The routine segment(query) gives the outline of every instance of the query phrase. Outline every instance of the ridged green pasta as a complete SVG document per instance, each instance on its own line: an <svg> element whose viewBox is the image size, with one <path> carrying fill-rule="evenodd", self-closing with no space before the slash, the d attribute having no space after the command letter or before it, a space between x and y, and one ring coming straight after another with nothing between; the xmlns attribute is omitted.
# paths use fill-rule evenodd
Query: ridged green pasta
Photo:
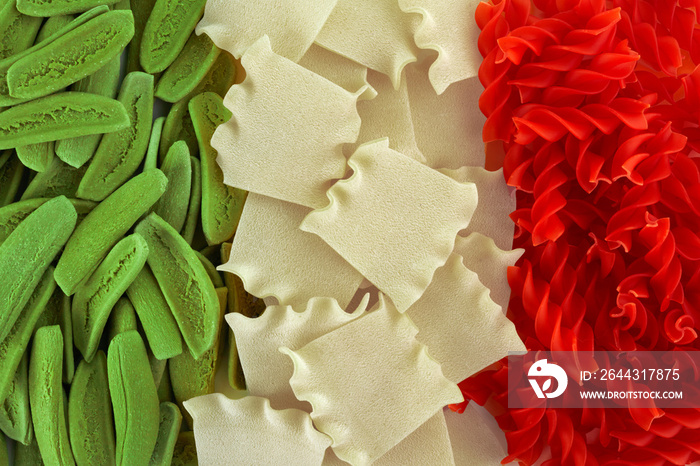
<svg viewBox="0 0 700 466"><path fill-rule="evenodd" d="M161 375L160 382L158 385L158 396L160 402L169 401L173 401L174 399L172 394L172 390L170 381L169 372L167 364L166 364L163 372Z"/></svg>
<svg viewBox="0 0 700 466"><path fill-rule="evenodd" d="M206 0L157 0L147 21L142 38L140 54L140 61L144 70L150 73L156 73L161 72L171 65L180 53L203 13Z"/></svg>
<svg viewBox="0 0 700 466"><path fill-rule="evenodd" d="M34 42L42 22L42 18L29 16L18 12L14 1L7 1L0 9L0 60L21 52L32 46Z"/></svg>
<svg viewBox="0 0 700 466"><path fill-rule="evenodd" d="M160 198L167 186L167 179L159 169L145 172L131 179L98 205L80 224L66 245L56 267L56 281L67 295L72 295L79 283L94 271L107 253L155 202Z"/></svg>
<svg viewBox="0 0 700 466"><path fill-rule="evenodd" d="M133 18L130 11L111 11L98 16L55 40L39 50L28 55L10 66L7 73L7 81L10 96L22 99L32 99L48 95L96 72L121 52L133 36Z"/></svg>
<svg viewBox="0 0 700 466"><path fill-rule="evenodd" d="M6 151L0 155L0 207L10 204L14 201L19 188L24 170L24 166L15 155L13 151Z"/></svg>
<svg viewBox="0 0 700 466"><path fill-rule="evenodd" d="M45 326L59 325L63 336L64 346L63 373L63 383L71 383L75 370L75 365L73 347L73 335L71 313L71 302L69 297L67 296L57 287L35 327L35 331L39 328Z"/></svg>
<svg viewBox="0 0 700 466"><path fill-rule="evenodd" d="M196 137L189 114L187 105L188 99L183 99L172 106L164 123L159 148L159 164L162 164L167 153L172 145L181 140L186 142L192 156L198 154L198 145Z"/></svg>
<svg viewBox="0 0 700 466"><path fill-rule="evenodd" d="M163 127L166 117L158 117L153 123L149 143L144 161L143 171L159 167L158 166L158 151Z"/></svg>
<svg viewBox="0 0 700 466"><path fill-rule="evenodd" d="M73 21L76 18L72 15L55 15L57 16L52 16L46 19L35 39L35 43L38 44L42 42L56 33Z"/></svg>
<svg viewBox="0 0 700 466"><path fill-rule="evenodd" d="M223 280L220 275L216 268L210 260L201 253L195 250L195 253L200 261L204 267L211 281L215 288L220 288L225 286Z"/></svg>
<svg viewBox="0 0 700 466"><path fill-rule="evenodd" d="M118 242L113 248L91 276L77 288L72 303L72 315L75 347L80 351L86 360L90 362L96 353L102 334L112 308L138 275L146 262L148 254L148 247L145 240L139 234L133 234Z"/></svg>
<svg viewBox="0 0 700 466"><path fill-rule="evenodd" d="M216 291L208 277L204 268L194 252L182 237L166 222L153 212L136 226L135 231L145 238L149 246L148 264L157 280L179 326L184 339L194 359L199 358L215 344L218 332L219 306Z"/></svg>
<svg viewBox="0 0 700 466"><path fill-rule="evenodd" d="M71 89L76 92L84 92L99 95L110 98L115 98L119 87L120 65L120 57L116 56L98 71L72 85ZM66 163L74 167L80 167L92 157L96 150L102 138L100 133L76 138L64 139L57 141L55 149L57 156Z"/></svg>
<svg viewBox="0 0 700 466"><path fill-rule="evenodd" d="M194 90L205 77L218 57L220 51L206 34L198 36L192 32L182 51L175 60L167 69L160 78L157 86L155 95L162 100L173 103L183 99Z"/></svg>
<svg viewBox="0 0 700 466"><path fill-rule="evenodd" d="M53 42L89 21L109 11L109 8L105 6L100 6L87 11L57 30L52 26L53 31L48 31L45 38L28 49L0 61L0 107L12 106L29 100L10 97L9 90L7 79L7 74L10 67L19 61L28 56L43 49Z"/></svg>
<svg viewBox="0 0 700 466"><path fill-rule="evenodd" d="M53 278L53 268L49 267L46 271L20 316L15 323L7 337L0 344L0 400L4 400L8 395L13 375L17 369L24 354L36 324L56 288L56 284Z"/></svg>
<svg viewBox="0 0 700 466"><path fill-rule="evenodd" d="M161 169L168 179L168 186L165 193L154 206L153 211L172 226L178 233L182 230L187 215L192 183L192 165L189 150L184 141L177 141L169 150L162 164Z"/></svg>
<svg viewBox="0 0 700 466"><path fill-rule="evenodd" d="M133 72L126 76L122 84L118 99L125 106L131 122L129 127L119 131L104 135L77 191L78 197L98 201L103 199L113 192L133 175L138 168L145 155L149 140L152 122L153 108L153 76L140 72Z"/></svg>
<svg viewBox="0 0 700 466"><path fill-rule="evenodd" d="M146 336L150 348L156 358L160 360L168 359L182 353L182 337L176 321L170 308L150 268L146 266L141 271L137 277L127 290L127 294L139 318Z"/></svg>
<svg viewBox="0 0 700 466"><path fill-rule="evenodd" d="M190 429L193 429L193 421L191 415L183 408L183 402L197 396L209 394L215 392L215 378L220 354L221 328L226 307L227 288L218 288L217 293L217 299L219 303L219 312L217 324L217 334L214 345L196 360L190 353L185 352L169 361L169 371L173 392L176 400L183 412Z"/></svg>
<svg viewBox="0 0 700 466"><path fill-rule="evenodd" d="M8 395L0 406L0 431L4 432L8 437L25 445L31 444L33 437L29 399L28 384L28 352L25 352L17 369L15 372Z"/></svg>
<svg viewBox="0 0 700 466"><path fill-rule="evenodd" d="M14 466L43 466L43 462L35 439L27 446L20 444L16 444L15 451L15 457Z"/></svg>
<svg viewBox="0 0 700 466"><path fill-rule="evenodd" d="M45 197L54 197L62 195L71 198L75 197L79 183L87 168L87 165L77 169L66 164L58 158L54 158L47 170L36 175L29 184L22 195L21 200L31 199Z"/></svg>
<svg viewBox="0 0 700 466"><path fill-rule="evenodd" d="M171 466L198 466L198 460L194 433L190 431L180 432L173 454Z"/></svg>
<svg viewBox="0 0 700 466"><path fill-rule="evenodd" d="M182 421L182 415L177 405L170 402L162 402L160 405L160 421L157 441L149 463L150 466L170 466L172 459L173 453L178 437Z"/></svg>
<svg viewBox="0 0 700 466"><path fill-rule="evenodd" d="M29 169L39 172L44 172L50 167L55 157L54 142L50 141L36 144L32 144L24 146L20 146L16 148L17 155L21 162Z"/></svg>
<svg viewBox="0 0 700 466"><path fill-rule="evenodd" d="M156 386L151 375L146 348L137 331L129 331L118 335L110 342L108 353L108 378L116 429L116 465L147 465L154 450L158 436L160 412Z"/></svg>
<svg viewBox="0 0 700 466"><path fill-rule="evenodd" d="M1 431L0 434L0 466L9 466L9 456L8 454L6 441L4 436Z"/></svg>
<svg viewBox="0 0 700 466"><path fill-rule="evenodd" d="M219 244L232 238L237 228L248 191L241 190L224 184L224 178L223 173L216 161L218 154L210 145L211 138L218 126L228 121L231 117L231 112L224 106L222 97L209 91L194 97L189 104L189 109L194 129L198 139L202 172L202 188L201 217L202 229L208 244Z"/></svg>
<svg viewBox="0 0 700 466"><path fill-rule="evenodd" d="M125 108L119 101L87 93L64 92L28 102L8 109L0 114L0 149L8 149L13 147L52 141L62 138L117 131L128 127L130 120Z"/></svg>
<svg viewBox="0 0 700 466"><path fill-rule="evenodd" d="M81 12L100 5L107 5L115 3L118 0L17 0L17 8L24 13L28 15L39 16L47 16L62 15Z"/></svg>
<svg viewBox="0 0 700 466"><path fill-rule="evenodd" d="M78 466L89 466L93 465L108 466L115 464L115 435L107 372L107 359L103 351L98 351L92 362L82 361L78 366L69 396L68 409L70 440L75 460Z"/></svg>
<svg viewBox="0 0 700 466"><path fill-rule="evenodd" d="M124 332L138 329L138 325L135 310L128 298L122 297L117 302L111 312L109 318L107 325L108 333L108 341L110 341L117 335Z"/></svg>
<svg viewBox="0 0 700 466"><path fill-rule="evenodd" d="M236 63L234 57L227 52L222 50L217 59L205 77L190 95L190 97L206 92L213 92L223 98L234 83L236 76Z"/></svg>
<svg viewBox="0 0 700 466"><path fill-rule="evenodd" d="M66 197L61 196L47 202L38 208L23 221L18 226L0 246L0 310L0 341L6 337L50 264L71 235L76 224L77 216L75 209Z"/></svg>
<svg viewBox="0 0 700 466"><path fill-rule="evenodd" d="M63 391L61 381L63 346L61 330L58 326L41 327L35 334L33 343L29 369L29 389L32 417L36 439L44 462L53 465L71 465L75 464L70 446L63 399Z"/></svg>
<svg viewBox="0 0 700 466"><path fill-rule="evenodd" d="M155 384L158 388L167 367L167 359L158 359L150 350L148 354L149 359L149 363Z"/></svg>
<svg viewBox="0 0 700 466"><path fill-rule="evenodd" d="M135 34L128 46L127 59L127 73L134 71L143 71L140 62L140 52L143 33L147 22L156 0L133 0L130 5L134 18Z"/></svg>
<svg viewBox="0 0 700 466"><path fill-rule="evenodd" d="M187 214L184 226L180 234L188 244L193 245L195 235L201 214L201 165L198 158L190 156L192 178L189 202Z"/></svg>

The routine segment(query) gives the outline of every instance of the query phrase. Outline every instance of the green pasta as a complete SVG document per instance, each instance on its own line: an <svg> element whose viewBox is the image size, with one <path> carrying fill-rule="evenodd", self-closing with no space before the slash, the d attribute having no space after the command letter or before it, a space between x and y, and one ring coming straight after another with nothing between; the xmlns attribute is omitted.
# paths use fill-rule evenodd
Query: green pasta
<svg viewBox="0 0 700 466"><path fill-rule="evenodd" d="M27 168L39 172L44 172L50 167L55 157L55 152L54 148L55 144L52 140L51 142L46 142L24 146L20 146L16 148L16 152L19 159Z"/></svg>
<svg viewBox="0 0 700 466"><path fill-rule="evenodd" d="M0 431L4 432L8 437L25 445L31 444L33 437L33 431L31 421L30 407L28 387L28 354L26 351L15 373L7 396L2 404L0 404Z"/></svg>
<svg viewBox="0 0 700 466"><path fill-rule="evenodd" d="M22 195L21 200L31 199L45 197L54 197L62 195L71 198L75 197L79 183L87 168L87 165L77 169L66 164L58 158L54 158L46 171L37 174L27 187ZM92 201L85 201L92 203Z"/></svg>
<svg viewBox="0 0 700 466"><path fill-rule="evenodd" d="M4 7L0 6L0 60L19 53L27 49L32 46L42 23L42 18L29 16L18 12L15 2L11 1L5 2Z"/></svg>
<svg viewBox="0 0 700 466"><path fill-rule="evenodd" d="M130 301L125 297L123 297L118 300L110 314L107 325L108 333L108 340L110 341L117 335L124 332L138 329L138 324L134 308Z"/></svg>
<svg viewBox="0 0 700 466"><path fill-rule="evenodd" d="M174 450L178 437L182 421L182 415L177 405L170 402L162 402L160 405L160 423L157 441L149 463L152 466L170 466Z"/></svg>
<svg viewBox="0 0 700 466"><path fill-rule="evenodd" d="M108 5L117 2L117 0L17 0L17 8L25 14L35 16L49 16L62 15L81 12L100 5Z"/></svg>
<svg viewBox="0 0 700 466"><path fill-rule="evenodd" d="M201 165L199 160L195 157L190 156L192 176L189 204L184 226L181 232L182 236L188 244L193 245L201 212Z"/></svg>
<svg viewBox="0 0 700 466"><path fill-rule="evenodd" d="M0 155L0 207L7 205L13 202L17 194L25 167L15 155L13 151L6 151Z"/></svg>
<svg viewBox="0 0 700 466"><path fill-rule="evenodd" d="M182 230L187 215L192 183L192 165L188 148L184 141L177 141L169 150L163 162L161 169L168 179L168 186L165 193L154 206L153 211L172 226L178 233Z"/></svg>

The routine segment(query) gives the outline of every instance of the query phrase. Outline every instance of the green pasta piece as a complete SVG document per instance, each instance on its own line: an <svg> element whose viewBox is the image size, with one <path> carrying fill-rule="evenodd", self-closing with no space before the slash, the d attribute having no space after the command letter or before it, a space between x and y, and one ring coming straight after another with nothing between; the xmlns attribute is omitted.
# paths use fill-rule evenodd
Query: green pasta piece
<svg viewBox="0 0 700 466"><path fill-rule="evenodd" d="M66 245L56 267L56 281L67 295L73 295L79 283L92 273L107 253L139 219L156 202L166 189L167 179L159 169L145 172L131 179L93 209L80 224Z"/></svg>
<svg viewBox="0 0 700 466"><path fill-rule="evenodd" d="M201 213L201 167L199 159L190 156L192 176L191 188L187 214L181 234L187 243L191 245L194 243L195 235Z"/></svg>
<svg viewBox="0 0 700 466"><path fill-rule="evenodd" d="M170 466L182 422L182 415L177 405L170 402L162 402L160 405L160 421L157 441L149 463L150 466Z"/></svg>
<svg viewBox="0 0 700 466"><path fill-rule="evenodd" d="M31 298L15 323L7 337L0 344L0 402L8 396L13 375L17 369L24 354L36 324L56 288L56 284L53 278L53 268L49 267L44 274L39 284L32 294Z"/></svg>
<svg viewBox="0 0 700 466"><path fill-rule="evenodd" d="M78 189L77 197L99 201L104 199L133 175L141 163L145 155L149 140L152 122L153 108L153 76L140 72L133 72L126 76L122 84L118 99L127 110L131 123L129 127L123 130L104 135Z"/></svg>
<svg viewBox="0 0 700 466"><path fill-rule="evenodd" d="M161 403L165 401L172 401L173 399L172 391L169 374L169 369L166 363L163 373L162 373L158 387L158 396Z"/></svg>
<svg viewBox="0 0 700 466"><path fill-rule="evenodd" d="M0 434L0 466L9 466L9 457L8 453L6 440L1 431Z"/></svg>
<svg viewBox="0 0 700 466"><path fill-rule="evenodd" d="M33 439L30 445L26 446L20 443L16 444L14 466L43 466L43 463L39 449L35 439Z"/></svg>
<svg viewBox="0 0 700 466"><path fill-rule="evenodd" d="M219 244L232 238L237 228L248 192L224 184L224 178L223 173L216 161L218 154L216 150L212 148L210 142L216 128L231 119L231 112L224 106L222 98L215 93L209 92L194 97L189 104L189 111L199 144L202 173L201 181L202 185L201 217L202 229L208 244Z"/></svg>
<svg viewBox="0 0 700 466"><path fill-rule="evenodd" d="M205 77L218 57L220 51L206 34L198 35L192 33L179 56L168 68L160 78L155 93L156 97L168 102L174 103L188 96L199 84Z"/></svg>
<svg viewBox="0 0 700 466"><path fill-rule="evenodd" d="M17 8L23 13L27 15L38 16L50 16L70 14L85 11L97 6L104 5L114 4L118 0L17 0Z"/></svg>
<svg viewBox="0 0 700 466"><path fill-rule="evenodd" d="M74 380L71 386L68 404L68 412L70 436L70 440L76 463L80 466L100 465L107 466L115 464L115 435L107 372L107 359L103 351L98 351L91 362L81 361L76 371Z"/></svg>
<svg viewBox="0 0 700 466"><path fill-rule="evenodd" d="M145 240L139 234L133 234L120 241L115 245L90 278L78 287L72 302L72 315L74 335L74 344L89 363L94 357L110 312L120 297L127 289L137 276L145 264L148 253L148 247Z"/></svg>
<svg viewBox="0 0 700 466"><path fill-rule="evenodd" d="M144 330L150 349L158 360L168 359L182 353L182 337L176 321L170 308L150 268L146 265L128 289L127 294L138 316Z"/></svg>
<svg viewBox="0 0 700 466"><path fill-rule="evenodd" d="M29 16L18 12L15 2L11 1L7 1L4 6L0 8L0 60L21 52L31 47L35 41L36 36L42 24L42 18Z"/></svg>
<svg viewBox="0 0 700 466"><path fill-rule="evenodd" d="M65 137L73 137L117 131L129 126L129 116L121 103L112 99L87 93L65 92L28 102L11 108L0 114L0 149L7 149L12 147L51 141Z"/></svg>
<svg viewBox="0 0 700 466"><path fill-rule="evenodd" d="M47 202L38 208L19 225L0 246L0 310L0 342L7 336L22 310L27 303L45 271L73 232L77 219L77 213L67 198L61 196Z"/></svg>
<svg viewBox="0 0 700 466"><path fill-rule="evenodd" d="M171 309L186 343L193 357L197 359L213 346L217 337L218 325L219 305L215 289L207 275L206 271L194 252L180 235L166 222L154 213L152 213L136 226L135 231L145 238L149 246L148 263Z"/></svg>
<svg viewBox="0 0 700 466"><path fill-rule="evenodd" d="M17 98L32 99L48 95L96 72L122 51L133 35L133 17L129 11L109 11L80 26L37 51L28 55L10 66L7 73L7 80L10 96Z"/></svg>
<svg viewBox="0 0 700 466"><path fill-rule="evenodd" d="M13 203L18 191L24 171L24 166L16 156L13 151L5 151L0 157L0 207Z"/></svg>
<svg viewBox="0 0 700 466"><path fill-rule="evenodd" d="M130 0L119 0L111 6L111 9L116 10L131 10ZM140 0L134 0L136 2Z"/></svg>
<svg viewBox="0 0 700 466"><path fill-rule="evenodd" d="M0 430L5 433L8 437L25 445L31 444L33 437L33 433L30 410L28 386L28 354L26 351L22 358L19 366L15 372L8 395L0 406Z"/></svg>
<svg viewBox="0 0 700 466"><path fill-rule="evenodd" d="M111 98L115 98L119 87L120 65L120 57L116 56L103 67L95 73L75 83L71 88L73 91L90 93ZM100 133L91 135L61 140L56 142L56 155L67 164L76 167L80 167L92 157L96 150L102 138Z"/></svg>
<svg viewBox="0 0 700 466"><path fill-rule="evenodd" d="M222 50L214 64L205 77L190 95L193 96L206 92L213 92L223 98L234 83L236 79L236 62L233 56L227 52Z"/></svg>
<svg viewBox="0 0 700 466"><path fill-rule="evenodd" d="M71 300L58 287L54 292L44 311L35 326L35 333L38 328L45 326L59 325L62 333L64 342L63 379L63 383L71 383L74 374L75 368L73 349L73 336L71 313Z"/></svg>
<svg viewBox="0 0 700 466"><path fill-rule="evenodd" d="M107 325L108 333L108 341L110 341L117 335L124 332L138 329L138 324L134 308L130 301L125 297L123 297L118 300L110 314Z"/></svg>
<svg viewBox="0 0 700 466"><path fill-rule="evenodd" d="M172 106L164 123L160 142L159 153L159 164L162 164L167 153L172 145L177 141L182 140L186 142L192 156L198 154L198 145L196 137L189 114L187 105L188 99L183 99Z"/></svg>
<svg viewBox="0 0 700 466"><path fill-rule="evenodd" d="M174 450L171 466L198 466L198 460L195 440L193 431L187 431L185 432L180 432Z"/></svg>
<svg viewBox="0 0 700 466"><path fill-rule="evenodd" d="M206 0L156 0L143 32L140 54L140 61L144 70L150 73L162 72L173 63L182 50L190 35L194 30L204 11Z"/></svg>
<svg viewBox="0 0 700 466"><path fill-rule="evenodd" d="M143 71L140 62L140 53L143 34L145 27L156 0L134 0L131 5L131 10L133 14L134 18L135 31L134 36L128 46L127 61L127 72L138 71Z"/></svg>
<svg viewBox="0 0 700 466"><path fill-rule="evenodd" d="M51 34L28 49L0 61L0 107L15 105L26 101L29 99L19 99L10 96L7 80L7 74L10 67L19 61L32 54L40 51L58 39L84 24L92 19L109 11L109 7L101 6L92 9L84 13Z"/></svg>
<svg viewBox="0 0 700 466"><path fill-rule="evenodd" d="M22 195L21 200L31 199L45 197L56 197L62 195L71 198L75 197L79 183L87 168L87 165L77 169L66 164L58 158L54 158L46 171L37 174L27 187ZM95 204L91 201L85 201L90 203Z"/></svg>
<svg viewBox="0 0 700 466"><path fill-rule="evenodd" d="M44 462L48 464L65 465L75 465L70 446L66 422L61 379L63 344L61 331L58 326L41 327L35 334L29 367L29 389L32 417L36 439Z"/></svg>
<svg viewBox="0 0 700 466"><path fill-rule="evenodd" d="M132 302L142 325L152 351L156 359L163 360L170 358L182 353L182 337L176 321L154 276L149 267L144 267L138 277L127 290L127 294ZM155 381L158 382L158 376Z"/></svg>
<svg viewBox="0 0 700 466"><path fill-rule="evenodd" d="M151 375L146 349L138 332L130 331L116 336L109 345L108 356L108 375L110 394L113 407L116 430L116 465L145 465L149 461L157 441L159 426L160 412L156 386Z"/></svg>
<svg viewBox="0 0 700 466"><path fill-rule="evenodd" d="M158 387L159 386L166 369L167 365L167 359L158 359L153 353L149 351L148 358L149 356L149 363L153 377L155 385Z"/></svg>
<svg viewBox="0 0 700 466"><path fill-rule="evenodd" d="M21 162L29 169L39 172L44 172L50 167L55 157L54 142L50 141L36 144L32 144L24 146L20 146L16 148L17 155Z"/></svg>
<svg viewBox="0 0 700 466"><path fill-rule="evenodd" d="M154 206L153 211L172 226L176 231L180 232L184 226L188 209L192 180L192 165L188 148L184 141L177 141L169 150L163 162L161 169L168 179L168 186L165 193Z"/></svg>
<svg viewBox="0 0 700 466"><path fill-rule="evenodd" d="M158 151L163 127L166 117L159 117L153 122L149 143L144 161L143 171L156 168L158 167Z"/></svg>
<svg viewBox="0 0 700 466"><path fill-rule="evenodd" d="M169 360L169 375L175 399L183 412L189 427L193 430L193 421L191 415L183 408L183 402L197 396L209 394L215 392L215 379L220 354L221 328L226 307L227 292L226 288L219 288L216 293L219 306L219 311L216 330L215 344L196 360L189 352L184 352L180 355Z"/></svg>
<svg viewBox="0 0 700 466"><path fill-rule="evenodd" d="M58 15L47 18L36 37L35 41L36 45L42 42L59 31L70 23L76 18L72 15Z"/></svg>
<svg viewBox="0 0 700 466"><path fill-rule="evenodd" d="M195 253L200 261L204 267L211 281L215 288L220 288L225 286L223 280L220 275L216 268L209 259L199 252L195 250Z"/></svg>

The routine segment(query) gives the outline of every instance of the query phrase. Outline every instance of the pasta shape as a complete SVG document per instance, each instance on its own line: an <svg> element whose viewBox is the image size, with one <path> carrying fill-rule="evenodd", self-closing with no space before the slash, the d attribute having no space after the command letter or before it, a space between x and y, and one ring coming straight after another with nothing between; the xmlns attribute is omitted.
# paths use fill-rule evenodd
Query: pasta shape
<svg viewBox="0 0 700 466"><path fill-rule="evenodd" d="M299 61L311 45L336 5L337 0L258 0L251 2L240 0L207 0L204 15L196 29L197 36L206 33L218 47L231 53L234 57L239 58L262 36L268 35L274 52L295 62Z"/></svg>
<svg viewBox="0 0 700 466"><path fill-rule="evenodd" d="M236 400L230 399L218 393L193 398L184 402L184 406L193 418L198 460L200 464L215 465L283 464L303 466L321 465L325 451L331 443L330 438L314 429L309 415L304 411L293 409L278 411L271 408L269 400L258 397L249 396Z"/></svg>
<svg viewBox="0 0 700 466"><path fill-rule="evenodd" d="M294 361L294 374L290 381L296 397L310 402L313 408L311 415L314 425L333 439L332 447L338 458L356 464L369 464L385 454L449 403L459 402L462 398L458 388L444 377L439 366L428 354L425 347L415 340L416 328L406 316L401 314L382 295L379 308L313 341L296 351L280 348Z"/></svg>
<svg viewBox="0 0 700 466"><path fill-rule="evenodd" d="M476 45L479 34L479 30L474 20L465 20L465 18L473 18L478 2L466 0L449 2L441 0L399 0L400 9L407 13L416 13L422 15L422 21L415 33L415 42L419 48L434 50L439 54L429 69L429 79L436 93L440 95L452 84L468 78L476 77L482 58Z"/></svg>
<svg viewBox="0 0 700 466"><path fill-rule="evenodd" d="M242 189L313 208L326 205L325 191L330 187L332 180L342 178L345 174L346 160L342 152L342 144L355 141L359 132L360 120L356 108L356 96L322 77L271 51L268 37L264 36L248 49L241 60L248 75L242 84L232 86L223 102L233 115L227 124L219 126L212 137L211 144L219 153L217 160L224 174L224 183Z"/></svg>
<svg viewBox="0 0 700 466"><path fill-rule="evenodd" d="M433 416L398 444L372 464L376 466L415 465L427 465L431 464L448 466L455 465L452 448L443 410L441 410Z"/></svg>
<svg viewBox="0 0 700 466"><path fill-rule="evenodd" d="M491 416L487 413L482 413L483 408L474 407L474 403L470 403L463 413L456 413L446 409L444 414L454 456L455 464L466 466L498 465L505 456L505 449L498 437L494 434L493 429L485 420L483 416ZM502 439L503 434L500 433Z"/></svg>
<svg viewBox="0 0 700 466"><path fill-rule="evenodd" d="M239 275L247 292L262 299L272 295L282 305L304 308L308 300L317 296L335 297L342 309L347 306L363 279L362 275L317 236L300 230L298 226L311 209L251 193L247 199L233 243L229 261L218 269Z"/></svg>
<svg viewBox="0 0 700 466"><path fill-rule="evenodd" d="M489 290L479 280L477 274L467 269L462 262L462 257L457 254L452 254L445 265L436 271L433 281L423 295L406 313L419 329L416 339L428 347L430 353L441 365L445 377L457 383L507 355L509 351L524 351L525 347L517 334L513 323L505 317L500 307L489 298Z"/></svg>
<svg viewBox="0 0 700 466"><path fill-rule="evenodd" d="M389 148L387 139L361 145L348 161L354 172L351 178L337 182L328 192L329 205L308 215L301 224L301 229L318 235L378 288L390 297L400 311L405 311L419 298L428 286L436 269L444 264L452 250L457 232L466 228L476 207L476 187L471 183L460 183Z"/></svg>
<svg viewBox="0 0 700 466"><path fill-rule="evenodd" d="M426 160L416 145L406 84L405 80L401 82L399 89L395 90L386 76L375 71L369 70L368 75L369 82L378 93L374 99L358 102L357 108L362 122L359 135L356 144L346 144L344 151L348 156L352 154L360 144L387 137L391 148L424 164Z"/></svg>
<svg viewBox="0 0 700 466"><path fill-rule="evenodd" d="M398 89L402 71L406 65L415 61L419 51L414 42L413 35L418 22L416 18L401 11L396 0L338 0L335 8L316 38L316 42L321 46L388 76L396 89Z"/></svg>
<svg viewBox="0 0 700 466"><path fill-rule="evenodd" d="M333 298L311 298L303 312L297 312L290 306L269 306L259 318L249 318L239 313L228 313L225 318L233 330L240 360L245 375L247 391L252 395L269 399L272 407L278 409L293 408L310 411L308 403L297 400L288 382L293 373L293 366L290 360L277 350L283 346L292 349L298 349L313 340L354 320L363 314L366 308L369 296L365 295L364 299L353 313L346 313Z"/></svg>
<svg viewBox="0 0 700 466"><path fill-rule="evenodd" d="M377 92L368 82L368 68L362 65L330 51L316 44L312 44L303 57L299 60L298 64L311 71L329 80L352 94L356 94L358 91L365 90L359 95L358 100L367 100L376 98Z"/></svg>
<svg viewBox="0 0 700 466"><path fill-rule="evenodd" d="M479 110L477 102L482 89L478 78L470 78L451 85L438 97L429 79L430 60L425 59L419 63L406 68L406 77L413 124L417 145L431 167L456 169L465 166L485 166L485 148L481 135L485 119Z"/></svg>

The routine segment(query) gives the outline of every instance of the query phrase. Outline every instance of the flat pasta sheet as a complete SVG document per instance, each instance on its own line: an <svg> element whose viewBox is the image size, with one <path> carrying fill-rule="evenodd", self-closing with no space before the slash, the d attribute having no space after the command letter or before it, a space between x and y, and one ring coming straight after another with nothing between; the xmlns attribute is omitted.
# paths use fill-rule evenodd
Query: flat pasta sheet
<svg viewBox="0 0 700 466"><path fill-rule="evenodd" d="M477 46L477 42L480 30L473 18L479 1L472 0L447 1L443 0L398 0L399 5L403 12L420 14L423 18L415 34L415 42L419 48L436 50L438 56L430 68L428 74L432 86L438 95L443 93L452 84L478 75L478 71L482 58Z"/></svg>
<svg viewBox="0 0 700 466"><path fill-rule="evenodd" d="M485 119L478 106L478 100L483 90L478 78L472 78L453 84L438 97L428 77L428 71L431 61L426 60L406 68L406 76L416 141L429 166L436 168L449 168L454 169L464 166L485 166L485 146L482 140L482 130Z"/></svg>
<svg viewBox="0 0 700 466"><path fill-rule="evenodd" d="M326 450L331 443L330 438L314 429L308 413L295 409L275 410L270 407L269 400L258 397L249 396L236 400L230 399L221 394L216 393L193 398L184 402L184 406L194 419L194 430L199 464L214 465L226 465L277 464L305 466L321 465Z"/></svg>
<svg viewBox="0 0 700 466"><path fill-rule="evenodd" d="M429 354L441 364L445 377L457 383L506 356L509 351L524 351L525 347L519 337L512 322L505 317L500 307L490 299L488 289L480 282L476 273L467 269L462 262L462 257L457 254L452 254L445 265L437 270L431 284L423 295L406 313L419 329L416 339L428 347Z"/></svg>
<svg viewBox="0 0 700 466"><path fill-rule="evenodd" d="M467 236L473 232L478 232L493 239L497 246L504 250L512 249L514 229L514 222L509 218L510 213L516 210L515 194L505 181L502 168L495 171L489 171L481 167L464 166L456 170L445 169L441 172L460 182L471 182L476 184L479 200L476 210L468 227L460 232L460 236Z"/></svg>
<svg viewBox="0 0 700 466"><path fill-rule="evenodd" d="M490 297L495 302L506 312L511 292L507 279L507 268L513 266L524 252L524 249L504 250L498 248L492 239L475 232L466 237L458 237L455 246L455 252L463 257L463 262L466 267L477 274L480 282L484 284L490 291Z"/></svg>
<svg viewBox="0 0 700 466"><path fill-rule="evenodd" d="M342 144L356 141L361 122L356 109L357 95L351 93L322 77L271 51L268 38L264 36L247 50L242 59L247 75L243 83L232 86L223 102L233 115L231 120L217 128L210 143L219 153L217 160L223 171L225 184L282 200L313 208L322 207L328 202L325 193L333 181L344 176L346 168L346 159L342 152Z"/></svg>
<svg viewBox="0 0 700 466"><path fill-rule="evenodd" d="M362 122L359 135L355 144L346 144L344 151L347 156L351 155L360 144L386 137L389 139L389 147L422 163L427 162L416 145L406 82L402 81L398 89L394 89L388 77L370 69L367 78L378 95L373 99L358 102L357 108Z"/></svg>
<svg viewBox="0 0 700 466"><path fill-rule="evenodd" d="M502 459L506 457L505 438L501 442L494 432L490 424L495 425L495 429L499 429L492 418L490 423L485 420L483 416L490 416L488 412L470 402L463 413L456 413L445 408L445 418L452 446L455 464L462 466L491 466L500 465ZM519 463L514 462L508 464L515 466Z"/></svg>
<svg viewBox="0 0 700 466"><path fill-rule="evenodd" d="M314 211L305 218L300 228L318 235L378 288L390 297L400 311L405 311L419 298L428 286L436 269L444 264L453 249L457 232L467 227L477 203L475 186L471 183L460 183L388 147L388 141L384 139L361 145L348 161L354 172L350 178L338 182L327 192L331 202L326 208Z"/></svg>
<svg viewBox="0 0 700 466"><path fill-rule="evenodd" d="M218 269L239 275L246 289L252 295L262 298L274 296L279 304L305 308L307 301L313 297L322 296L335 298L342 308L346 307L364 279L361 274L317 236L300 230L298 226L311 209L252 193L247 198L233 244L229 261Z"/></svg>
<svg viewBox="0 0 700 466"><path fill-rule="evenodd" d="M317 44L388 76L396 89L400 85L402 69L409 63L416 61L419 51L415 44L413 36L420 19L400 11L398 0L339 0L316 39Z"/></svg>
<svg viewBox="0 0 700 466"><path fill-rule="evenodd" d="M293 365L288 357L279 352L279 348L284 346L294 350L299 348L319 337L346 324L362 315L366 308L369 295L365 295L364 299L353 313L346 313L333 298L312 298L304 308L294 309L290 306L269 306L259 318L248 318L239 313L226 314L226 319L233 330L241 363L245 376L247 390L251 395L264 397L270 400L271 406L276 409L295 408L310 412L310 405L296 398L288 382L293 373Z"/></svg>
<svg viewBox="0 0 700 466"><path fill-rule="evenodd" d="M296 397L310 402L313 408L311 415L315 426L333 439L332 447L338 458L356 464L368 464L385 454L449 403L459 403L463 398L459 388L444 377L439 366L415 338L417 330L411 321L382 296L379 308L309 343L296 351L281 348L294 361L294 374L290 381Z"/></svg>
<svg viewBox="0 0 700 466"><path fill-rule="evenodd" d="M275 52L295 62L299 60L310 47L334 8L338 0L256 0L252 2L243 0L207 0L204 15L196 29L196 34L206 33L218 47L231 53L234 57L239 58L263 35L267 35Z"/></svg>
<svg viewBox="0 0 700 466"><path fill-rule="evenodd" d="M376 98L377 92L367 81L368 68L362 65L324 48L314 43L297 64L325 78L341 87L350 93L355 94L359 91L365 90L359 95L358 100L366 100Z"/></svg>
<svg viewBox="0 0 700 466"><path fill-rule="evenodd" d="M398 444L372 464L378 466L415 465L436 465L447 466L455 464L449 435L443 411L442 409Z"/></svg>

